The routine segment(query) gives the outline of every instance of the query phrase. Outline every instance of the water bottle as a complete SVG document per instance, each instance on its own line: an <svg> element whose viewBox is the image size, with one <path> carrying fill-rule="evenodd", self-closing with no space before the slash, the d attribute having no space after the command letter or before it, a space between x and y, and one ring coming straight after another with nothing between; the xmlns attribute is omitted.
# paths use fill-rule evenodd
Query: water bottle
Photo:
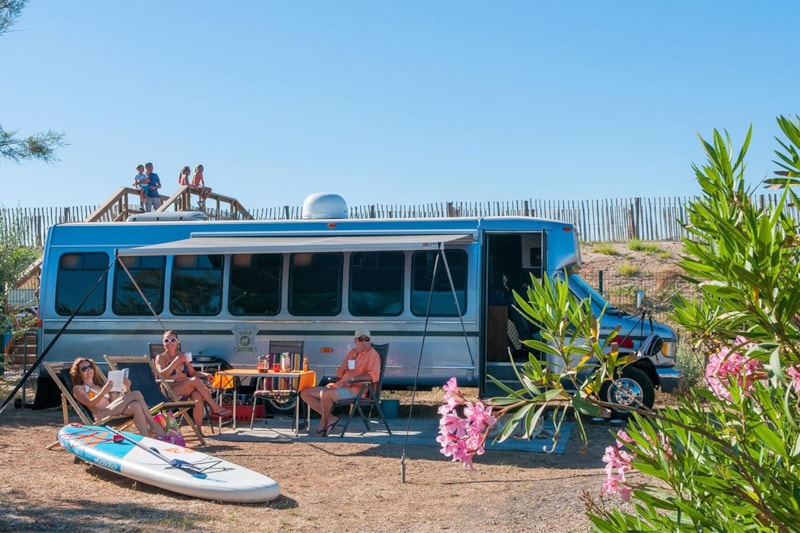
<svg viewBox="0 0 800 533"><path fill-rule="evenodd" d="M283 353L282 355L281 353L280 363L280 367L282 372L288 372L290 369L290 361L289 354L287 353Z"/></svg>

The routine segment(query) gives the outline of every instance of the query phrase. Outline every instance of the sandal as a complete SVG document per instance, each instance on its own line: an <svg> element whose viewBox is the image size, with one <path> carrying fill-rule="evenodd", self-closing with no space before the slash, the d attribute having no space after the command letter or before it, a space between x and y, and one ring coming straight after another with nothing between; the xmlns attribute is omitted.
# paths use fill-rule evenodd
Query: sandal
<svg viewBox="0 0 800 533"><path fill-rule="evenodd" d="M330 423L322 430L317 430L317 435L321 437L325 437L338 425L339 421L339 418L335 421Z"/></svg>
<svg viewBox="0 0 800 533"><path fill-rule="evenodd" d="M221 418L231 417L232 413L231 411L225 408L220 409L222 410L212 413L215 415Z"/></svg>

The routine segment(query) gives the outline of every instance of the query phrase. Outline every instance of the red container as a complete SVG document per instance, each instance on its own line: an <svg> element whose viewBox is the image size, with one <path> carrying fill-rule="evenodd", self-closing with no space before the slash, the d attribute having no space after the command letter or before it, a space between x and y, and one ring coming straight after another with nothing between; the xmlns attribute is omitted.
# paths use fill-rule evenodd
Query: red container
<svg viewBox="0 0 800 533"><path fill-rule="evenodd" d="M253 405L236 405L236 418L238 422L246 421L249 422L253 411ZM265 414L264 407L263 403L256 406L256 411L255 418L264 418ZM212 415L212 420L217 420L219 416L215 415ZM229 408L232 412L233 408L234 407L230 406Z"/></svg>

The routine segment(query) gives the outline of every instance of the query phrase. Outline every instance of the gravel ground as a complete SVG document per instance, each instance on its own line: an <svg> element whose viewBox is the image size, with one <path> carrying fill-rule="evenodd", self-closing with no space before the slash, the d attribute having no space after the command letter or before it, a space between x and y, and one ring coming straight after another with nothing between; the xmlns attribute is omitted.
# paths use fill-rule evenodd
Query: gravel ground
<svg viewBox="0 0 800 533"><path fill-rule="evenodd" d="M401 446L312 441L285 443L224 442L211 440L202 451L269 475L281 483L281 496L270 504L244 505L215 503L185 497L147 486L78 461L62 449L46 450L46 444L53 441L62 423L61 410L39 411L9 408L0 417L0 531L365 531L386 532L409 531L513 531L548 532L587 531L589 524L583 513L583 491L598 496L605 475L601 458L604 447L612 442L609 423L589 423L590 444L586 453L580 453L581 442L574 430L565 454L491 451L476 459L474 473L448 461L435 446L411 446L405 451L406 483L400 481Z"/></svg>

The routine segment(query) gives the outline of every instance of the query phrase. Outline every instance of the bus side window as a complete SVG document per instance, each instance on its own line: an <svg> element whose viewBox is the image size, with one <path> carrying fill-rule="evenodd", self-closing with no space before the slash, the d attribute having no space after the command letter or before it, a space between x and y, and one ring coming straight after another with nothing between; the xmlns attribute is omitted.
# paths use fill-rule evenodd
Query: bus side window
<svg viewBox="0 0 800 533"><path fill-rule="evenodd" d="M405 253L394 252L354 252L350 257L349 309L352 316L399 316L403 310L404 271Z"/></svg>
<svg viewBox="0 0 800 533"><path fill-rule="evenodd" d="M231 257L231 271L229 285L229 298L228 309L231 315L238 316L274 316L280 312L282 270L283 264L283 254L236 254Z"/></svg>
<svg viewBox="0 0 800 533"><path fill-rule="evenodd" d="M120 257L119 260L123 261L126 268L142 291L155 312L159 314L163 311L166 256L143 256L141 257ZM112 297L112 309L115 314L138 316L152 313L123 268L115 268L114 283Z"/></svg>
<svg viewBox="0 0 800 533"><path fill-rule="evenodd" d="M457 316L457 310L444 263L440 257L436 272L436 276L434 280L433 273L436 262L437 251L428 251L424 252L415 252L412 259L411 312L417 316L425 316L427 312L429 296L433 280L433 292L431 300L430 316ZM467 299L468 259L466 251L461 250L449 250L445 252L460 310L462 315L466 313Z"/></svg>
<svg viewBox="0 0 800 533"><path fill-rule="evenodd" d="M94 316L103 314L106 306L106 292L108 277L105 272L108 267L109 256L104 253L71 253L60 256L56 287L56 313L63 316L68 316L75 312L87 294L102 276L102 282L97 285L77 314L79 316Z"/></svg>
<svg viewBox="0 0 800 533"><path fill-rule="evenodd" d="M291 314L297 316L336 316L342 311L343 253L294 253L290 258L288 309Z"/></svg>
<svg viewBox="0 0 800 533"><path fill-rule="evenodd" d="M217 315L221 310L221 304L223 269L223 255L179 255L174 257L171 282L170 311L176 315L187 315L208 316Z"/></svg>

